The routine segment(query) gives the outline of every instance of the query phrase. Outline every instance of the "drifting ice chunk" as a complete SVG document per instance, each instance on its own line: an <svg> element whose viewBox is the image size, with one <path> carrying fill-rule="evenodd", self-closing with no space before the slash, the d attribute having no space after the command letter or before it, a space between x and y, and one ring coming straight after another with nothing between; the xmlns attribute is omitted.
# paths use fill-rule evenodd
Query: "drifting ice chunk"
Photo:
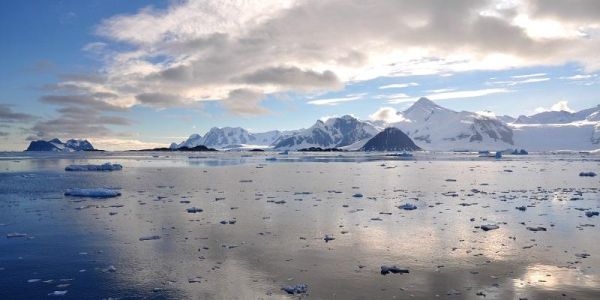
<svg viewBox="0 0 600 300"><path fill-rule="evenodd" d="M479 227L481 228L481 229L485 231L487 231L494 230L499 228L499 226L495 225L483 225Z"/></svg>
<svg viewBox="0 0 600 300"><path fill-rule="evenodd" d="M405 268L400 268L396 266L387 266L383 265L382 267L381 265L381 273L382 275L386 275L390 273L395 274L400 273L402 274L409 273L409 270Z"/></svg>
<svg viewBox="0 0 600 300"><path fill-rule="evenodd" d="M14 232L16 233L9 233L5 236L8 238L12 238L27 237L27 234L25 233L20 233Z"/></svg>
<svg viewBox="0 0 600 300"><path fill-rule="evenodd" d="M308 286L305 284L296 284L298 285L294 285L286 286L281 288L282 290L289 294L303 294L307 292Z"/></svg>
<svg viewBox="0 0 600 300"><path fill-rule="evenodd" d="M160 236L156 235L151 235L153 236L148 236L140 237L139 240L141 241L156 240L160 239Z"/></svg>
<svg viewBox="0 0 600 300"><path fill-rule="evenodd" d="M69 189L65 192L64 196L82 197L103 198L107 198L120 196L121 194L120 192L112 189L102 188L92 188L88 189L78 188L72 188L74 189Z"/></svg>
<svg viewBox="0 0 600 300"><path fill-rule="evenodd" d="M398 206L399 209L408 210L413 210L417 209L416 205L410 204L411 203L408 203Z"/></svg>
<svg viewBox="0 0 600 300"><path fill-rule="evenodd" d="M196 213L203 212L203 209L195 207L191 207L193 208L188 208L187 211L189 213Z"/></svg>
<svg viewBox="0 0 600 300"><path fill-rule="evenodd" d="M68 291L66 290L62 291L54 291L48 294L48 296L62 296L66 295Z"/></svg>
<svg viewBox="0 0 600 300"><path fill-rule="evenodd" d="M597 174L593 172L581 172L580 171L579 176L584 177L595 177Z"/></svg>
<svg viewBox="0 0 600 300"><path fill-rule="evenodd" d="M537 227L527 227L528 230L536 232L537 231L546 231L548 230L544 227L539 227L539 226Z"/></svg>
<svg viewBox="0 0 600 300"><path fill-rule="evenodd" d="M118 164L105 163L101 165L88 164L86 165L70 165L65 168L65 171L118 171L123 169L122 165Z"/></svg>
<svg viewBox="0 0 600 300"><path fill-rule="evenodd" d="M586 211L585 214L587 217L599 216L600 214L600 212L596 211Z"/></svg>
<svg viewBox="0 0 600 300"><path fill-rule="evenodd" d="M325 235L324 238L325 242L328 242L332 240L335 240L335 238L329 235Z"/></svg>

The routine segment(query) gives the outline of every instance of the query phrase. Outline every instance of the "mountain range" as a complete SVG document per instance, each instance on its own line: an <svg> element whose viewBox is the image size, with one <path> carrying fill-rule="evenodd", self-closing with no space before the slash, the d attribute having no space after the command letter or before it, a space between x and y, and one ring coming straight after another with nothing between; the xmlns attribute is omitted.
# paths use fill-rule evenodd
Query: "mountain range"
<svg viewBox="0 0 600 300"><path fill-rule="evenodd" d="M348 150L357 150L362 148L370 139L387 128L391 127L399 129L414 141L417 146L425 150L441 151L526 149L535 151L554 150L588 150L600 148L600 105L577 112L553 111L515 118L508 116L497 117L492 114L463 111L455 111L441 106L426 98L421 98L403 112L398 112L394 122L372 121L361 120L349 115L316 121L314 125L306 129L282 132L277 130L261 133L252 133L242 128L236 127L213 128L205 135L193 134L185 141L171 144L170 148L193 147L200 145L222 149L251 148L270 148L278 150L295 150L312 147L331 148L340 148Z"/></svg>

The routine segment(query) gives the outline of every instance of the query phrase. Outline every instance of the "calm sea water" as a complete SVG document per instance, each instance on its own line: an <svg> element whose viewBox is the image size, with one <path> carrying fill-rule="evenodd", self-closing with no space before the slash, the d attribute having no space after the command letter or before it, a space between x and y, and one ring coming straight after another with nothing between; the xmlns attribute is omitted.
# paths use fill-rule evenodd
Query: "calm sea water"
<svg viewBox="0 0 600 300"><path fill-rule="evenodd" d="M54 292L67 293L58 298L83 299L122 298L191 299L283 299L290 298L329 299L485 299L600 299L600 217L586 217L585 211L600 211L600 177L579 177L579 171L600 172L600 157L583 154L508 156L500 160L479 158L474 153L417 154L413 159L399 160L378 154L338 153L319 155L300 154L249 153L99 153L43 154L0 153L0 299L44 299ZM122 196L103 200L64 196L65 189L74 188L118 187ZM109 162L123 164L122 172L64 172L65 165ZM307 283L307 294L288 296L281 287ZM409 268L410 274L380 274L381 265ZM401 210L398 206L408 203L418 206L416 210ZM480 225L498 224L497 230L482 231ZM190 207L200 207L204 212L188 213ZM526 227L544 227L546 231L530 231ZM21 233L27 236L7 238L10 233ZM335 239L325 243L325 234ZM140 237L159 236L152 241ZM515 209L526 205L525 211Z"/></svg>

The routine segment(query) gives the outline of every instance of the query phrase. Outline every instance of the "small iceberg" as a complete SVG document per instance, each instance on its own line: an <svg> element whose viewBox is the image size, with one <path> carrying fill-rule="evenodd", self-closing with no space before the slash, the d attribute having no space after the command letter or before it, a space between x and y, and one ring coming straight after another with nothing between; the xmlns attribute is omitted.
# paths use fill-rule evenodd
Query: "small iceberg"
<svg viewBox="0 0 600 300"><path fill-rule="evenodd" d="M65 171L119 171L123 169L122 165L118 164L104 163L105 164L97 165L92 164L80 165L70 165L65 168Z"/></svg>
<svg viewBox="0 0 600 300"><path fill-rule="evenodd" d="M112 189L104 188L91 188L87 189L81 188L72 188L74 189L69 189L63 194L66 196L80 197L103 198L107 198L120 196L121 194L120 192Z"/></svg>
<svg viewBox="0 0 600 300"><path fill-rule="evenodd" d="M297 285L293 285L282 287L281 289L287 293L292 295L297 294L303 294L307 292L308 286L305 284L295 284Z"/></svg>

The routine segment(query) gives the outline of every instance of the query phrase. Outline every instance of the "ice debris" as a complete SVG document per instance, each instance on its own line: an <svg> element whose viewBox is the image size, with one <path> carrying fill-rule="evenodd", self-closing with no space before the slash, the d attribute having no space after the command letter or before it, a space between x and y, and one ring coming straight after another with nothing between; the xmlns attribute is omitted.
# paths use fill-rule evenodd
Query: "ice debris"
<svg viewBox="0 0 600 300"><path fill-rule="evenodd" d="M83 188L72 188L67 190L64 195L67 196L82 197L105 198L116 197L121 195L120 192L112 189L104 188L91 188L87 189Z"/></svg>
<svg viewBox="0 0 600 300"><path fill-rule="evenodd" d="M386 275L390 273L395 274L400 273L402 274L409 273L409 270L406 268L400 268L394 265L395 266L387 266L383 265L382 267L381 265L381 273L382 275Z"/></svg>
<svg viewBox="0 0 600 300"><path fill-rule="evenodd" d="M65 171L117 171L122 170L123 166L119 164L103 163L105 164L97 165L92 164L80 165L70 165L65 168Z"/></svg>
<svg viewBox="0 0 600 300"><path fill-rule="evenodd" d="M295 284L297 285L293 285L282 287L281 289L287 293L292 295L297 294L303 294L307 292L308 286L305 284Z"/></svg>

